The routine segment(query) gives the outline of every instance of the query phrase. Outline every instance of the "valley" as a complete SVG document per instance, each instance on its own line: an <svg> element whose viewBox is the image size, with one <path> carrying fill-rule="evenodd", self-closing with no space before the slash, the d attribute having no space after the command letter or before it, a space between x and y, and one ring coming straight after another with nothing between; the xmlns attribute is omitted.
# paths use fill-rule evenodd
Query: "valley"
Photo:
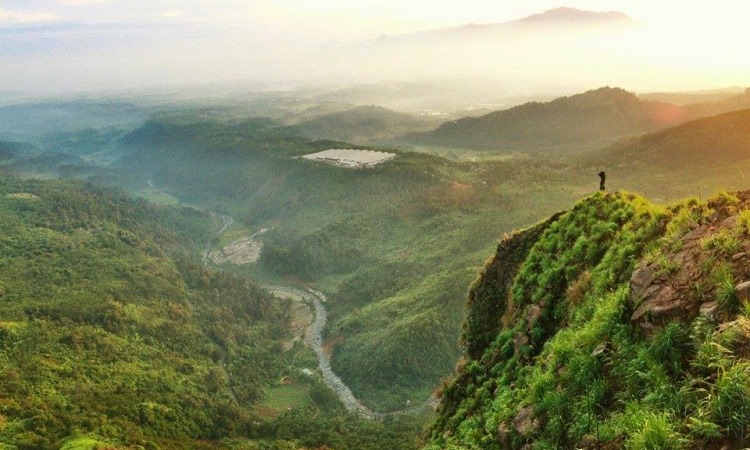
<svg viewBox="0 0 750 450"><path fill-rule="evenodd" d="M192 316L205 317L212 355L210 385L246 422L228 431L212 431L204 436L233 436L241 440L225 448L239 448L243 445L333 445L337 448L382 448L386 439L396 448L414 448L418 431L433 418L437 400L441 401L432 430L448 430L452 412L446 410L446 387L465 377L463 358L481 359L482 339L492 339L494 329L485 329L479 342L474 335L471 296L467 308L467 290L503 236L543 220L597 191L597 172L606 169L611 192L631 190L651 195L662 205L693 194L705 199L718 189L742 189L750 172L750 143L746 109L671 125L616 128L601 142L599 136L568 134L573 151L545 148L539 139L559 140L551 126L546 136L518 134L520 145L509 153L468 143L469 149L436 146L428 152L409 152L411 134L368 139L353 143L314 139L299 135L283 121L218 112L212 115L166 108L136 127L111 134L65 132L64 142L81 142L80 157L58 152L41 138L9 143L0 167L7 177L72 178L117 189L162 205L165 211L189 211L202 217L201 239L194 239L180 251L204 265L205 275L188 265L191 281L223 276L264 287L276 296L285 317L271 337L257 327L241 331L232 325L228 336L216 329L233 321L230 313L187 299L184 307ZM555 108L580 108L582 122L592 122L591 103L615 110L640 104L632 93L605 87L576 98L502 111L500 117L540 108L549 112L525 117L529 129L540 126ZM244 298L236 290L211 294L204 281L194 281L212 301L231 302ZM89 427L101 441L142 442L124 432L106 434L101 427ZM183 448L187 434L177 434L174 443L149 439L161 448ZM434 432L423 445L441 446L459 439L441 441ZM10 193L8 199L23 200L25 191ZM189 230L199 225L180 222L177 229ZM445 150L456 155L450 159L435 155ZM634 137L635 130L654 130ZM322 154L323 161L306 157ZM335 117L325 117L333 128Z"/></svg>

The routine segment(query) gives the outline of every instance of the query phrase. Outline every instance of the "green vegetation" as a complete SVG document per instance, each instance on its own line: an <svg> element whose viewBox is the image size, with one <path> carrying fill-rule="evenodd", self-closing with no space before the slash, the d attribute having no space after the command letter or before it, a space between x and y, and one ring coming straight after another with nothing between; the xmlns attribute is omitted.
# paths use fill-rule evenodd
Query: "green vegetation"
<svg viewBox="0 0 750 450"><path fill-rule="evenodd" d="M683 108L668 104L640 100L633 94L618 88L605 87L569 97L563 97L547 103L534 102L474 118L469 117L445 123L433 132L409 136L405 139L410 142L448 147L499 150L508 153L516 151L530 152L591 149L601 147L627 135L638 134L679 123L685 116ZM666 117L674 118L672 122L664 121Z"/></svg>
<svg viewBox="0 0 750 450"><path fill-rule="evenodd" d="M733 217L741 224L739 209L747 206L747 195L721 193L704 204L691 200L669 208L656 207L638 196L619 194L597 194L578 203L572 210L530 229L507 237L470 292L468 317L463 334L468 359L458 365L456 377L442 386L442 401L437 418L425 436L429 448L477 448L490 449L555 448L697 449L725 445L742 446L748 437L750 385L746 346L750 341L750 324L738 309L735 272L748 277L745 267L725 246L728 235L737 240L732 250L744 249L748 243L741 226L716 229L715 224ZM632 314L642 299L632 297L630 278L647 249L657 287L666 283L682 295L702 291L694 310L665 323ZM714 257L713 276L681 284L685 273L700 273L698 260L687 259L668 274L658 272L659 260L671 263L682 248L674 249L671 240L682 239L693 230L709 235L691 247ZM697 306L714 298L720 308L717 316L698 314Z"/></svg>
<svg viewBox="0 0 750 450"><path fill-rule="evenodd" d="M520 192L514 185L545 177L564 184L565 174L554 175L555 166L520 170L521 163L513 161L492 164L454 163L433 156L404 153L370 170L350 170L293 158L299 155L347 144L315 142L293 136L272 121L262 119L238 122L184 118L154 121L124 139L122 166L153 178L155 184L174 197L234 216L238 222L228 233L273 228L262 237L264 245L257 269L240 269L262 279L289 277L323 290L329 297L330 319L326 337L335 343L333 366L360 399L379 410L401 409L407 400L420 403L459 357L458 341L466 288L483 258L505 229L551 212L572 196L568 187L551 194L543 188ZM521 208L499 213L506 205L534 204L534 209ZM111 180L133 188L146 180Z"/></svg>
<svg viewBox="0 0 750 450"><path fill-rule="evenodd" d="M501 370L511 381L514 367L526 368L543 355L561 327L580 326L588 317L623 324L630 309L623 286L639 257L658 263L658 275L677 282L689 267L672 255L692 245L684 235L704 225L709 216L742 212L743 198L723 193L705 204L698 198L665 211L629 195L595 197L575 206L576 216L549 220L500 244L505 263L488 262L485 278L472 287L462 343L458 346L466 287L503 232L538 221L597 188L596 171L607 169L609 187L635 189L665 200L745 184L747 123L746 111L707 119L619 144L577 160L508 156L502 160L458 163L431 156L400 152L396 158L373 169L354 171L296 159L300 155L335 147L358 148L353 144L306 139L280 121L268 119L226 118L209 111L161 117L118 139L118 125L85 131L56 130L34 144L64 149L68 154L49 153L26 156L12 148L0 170L91 179L123 187L154 201L174 204L175 199L234 217L238 221L217 243L264 228L274 229L262 237L264 248L258 265L226 270L270 282L289 281L323 290L330 299L326 341L333 349L333 367L362 399L377 410L401 409L407 401L421 403L464 351L471 371L492 345L497 358L515 356L517 362ZM614 439L623 430L638 431L632 424L649 409L653 431L708 436L721 426L710 408L703 407L685 421L686 412L666 412L633 392L639 383L632 374L625 396L637 404L606 418L598 402L612 393L600 376L590 398L581 389L543 399L544 378L562 376L547 367L539 372L535 397L519 394L529 386L518 385L518 397L502 399L510 406L531 405L548 416L558 411L575 425L551 425L545 446L566 433L565 443L592 429L586 423L602 423L596 430ZM296 373L292 356L260 358L263 376L243 372L243 365L257 358L224 330L214 329L236 314L198 308L214 368L223 360L241 403L269 402L268 386ZM727 296L719 311L726 319L746 306L730 296L729 284L746 276L731 258L744 252L748 219L741 214L735 228L704 236L703 282L691 286L689 296L705 302ZM323 395L297 402L281 394L278 405L294 405L288 421L305 419L304 445L324 445L374 427L343 416ZM602 344L605 355L615 342L635 355L657 350L671 359L664 376L669 378L680 364L666 347L682 335L676 331L654 350L614 326L585 332L614 336L593 345L590 338L572 354L581 373L595 364L586 354ZM215 276L242 287L241 277L211 275L186 256L179 256L172 271L184 277L184 294L211 297L210 287L185 280ZM580 99L584 111L598 116L620 102L631 104L630 94L605 89ZM275 342L262 327L241 333L246 342L258 342L257 352L271 355ZM238 439L249 435L271 442L284 413L257 430L220 434ZM205 237L209 216L199 220L147 225L180 230L201 226L194 234ZM127 315L152 327L161 326L149 309L129 307ZM173 250L206 242L194 236L190 242L178 237L161 253L171 260ZM476 381L469 387L487 403L494 400L495 388ZM719 264L727 264L734 279L714 280L710 275ZM530 313L535 323L520 334L512 326ZM662 361L648 358L643 366L617 369L643 372ZM483 423L484 428L511 424L509 408L501 421ZM112 155L124 155L113 167L99 167ZM323 392L304 382L288 390ZM21 191L6 200L35 200ZM656 394L675 404L675 396L663 389ZM106 441L113 434L90 429ZM213 374L213 383L228 379L219 372ZM579 118L578 125L597 128ZM656 442L645 434L641 442Z"/></svg>
<svg viewBox="0 0 750 450"><path fill-rule="evenodd" d="M409 114L392 111L385 108L374 106L361 106L342 111L322 115L290 127L291 131L297 135L313 139L330 139L349 142L364 143L388 140L410 133L432 130L439 124L432 120L426 120Z"/></svg>
<svg viewBox="0 0 750 450"><path fill-rule="evenodd" d="M374 423L346 415L334 394L317 379L303 376L298 368L316 363L301 350L283 354L280 343L287 333L290 307L241 277L207 270L197 261L197 254L219 225L210 215L192 210L153 205L111 190L76 182L26 180L4 177L0 181L0 419L0 447L21 450L114 448L191 449L298 448L303 445L348 449L411 448L425 418L413 417ZM262 414L269 407L276 412L269 417Z"/></svg>

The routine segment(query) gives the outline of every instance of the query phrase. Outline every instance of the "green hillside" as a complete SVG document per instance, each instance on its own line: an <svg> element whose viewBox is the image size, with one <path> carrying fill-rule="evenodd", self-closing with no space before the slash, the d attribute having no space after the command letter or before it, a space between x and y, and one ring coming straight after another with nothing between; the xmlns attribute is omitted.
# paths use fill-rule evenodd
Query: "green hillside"
<svg viewBox="0 0 750 450"><path fill-rule="evenodd" d="M599 158L610 162L655 166L663 168L693 168L738 163L750 159L750 109L746 109L696 120L674 128L649 134L621 142L607 149Z"/></svg>
<svg viewBox="0 0 750 450"><path fill-rule="evenodd" d="M680 108L669 104L639 100L635 95L621 89L607 87L543 103L534 102L474 118L465 118L445 123L433 132L406 137L406 141L424 145L489 150L535 152L562 150L580 150L594 148L628 135L639 134L678 123Z"/></svg>
<svg viewBox="0 0 750 450"><path fill-rule="evenodd" d="M449 372L460 351L457 346L465 288L498 236L515 225L534 221L573 198L573 181L556 165L528 167L523 163L510 162L485 165L456 163L427 155L399 152L396 158L368 170L352 170L299 159L295 156L330 148L348 148L352 145L313 141L293 136L265 121L231 122L197 121L153 121L124 139L122 151L127 155L119 164L129 172L143 174L143 180L132 180L131 189L150 175L154 184L173 196L232 216L253 229L272 228L263 238L264 246L258 266L248 271L315 286L330 297L328 339L339 344L334 347L333 366L359 397L378 409L397 409L408 401L424 401L439 378ZM542 178L560 188L550 192L544 184L521 190L516 183L534 183Z"/></svg>
<svg viewBox="0 0 750 450"><path fill-rule="evenodd" d="M607 87L543 103L534 102L474 118L470 117L445 123L432 132L411 135L401 139L405 142L419 145L479 150L492 150L505 152L544 153L579 151L599 148L623 138L673 126L692 120L750 107L750 97L747 93L716 101L708 101L677 106L667 103L643 99L622 89Z"/></svg>
<svg viewBox="0 0 750 450"><path fill-rule="evenodd" d="M409 114L396 112L385 108L374 106L360 106L348 110L322 115L290 127L291 131L295 134L313 139L328 139L360 143L388 140L405 134L432 130L439 124L433 120L428 120Z"/></svg>
<svg viewBox="0 0 750 450"><path fill-rule="evenodd" d="M60 448L61 440L93 435L89 440L158 448L188 448L195 439L215 439L246 432L256 418L250 407L263 397L264 387L279 373L278 340L286 332L287 306L245 280L208 271L192 262L194 250L210 236L215 225L208 215L185 209L156 208L108 190L71 182L23 181L6 177L0 180L0 414L0 444L3 448L34 449Z"/></svg>
<svg viewBox="0 0 750 450"><path fill-rule="evenodd" d="M634 195L620 192L613 194L597 194L580 201L569 211L506 238L471 289L462 339L467 356L458 364L456 377L444 385L438 417L425 437L429 449L607 448L658 449L742 448L748 436L750 417L750 375L747 346L750 341L750 292L739 284L748 279L746 252L749 248L750 193L721 193L704 204L694 198L664 209Z"/></svg>

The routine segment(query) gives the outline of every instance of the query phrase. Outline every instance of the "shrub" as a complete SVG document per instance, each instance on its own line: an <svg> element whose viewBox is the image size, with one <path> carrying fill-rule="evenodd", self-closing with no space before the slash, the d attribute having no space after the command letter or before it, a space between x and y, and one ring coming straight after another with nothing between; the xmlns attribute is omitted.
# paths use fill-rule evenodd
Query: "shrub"
<svg viewBox="0 0 750 450"><path fill-rule="evenodd" d="M740 201L738 197L734 194L725 190L723 190L716 193L713 197L709 199L707 203L709 207L714 208L731 207L739 205Z"/></svg>
<svg viewBox="0 0 750 450"><path fill-rule="evenodd" d="M689 332L685 327L675 321L666 326L663 330L654 336L650 348L655 359L664 363L672 375L675 376L681 372L683 361L691 354L691 344Z"/></svg>
<svg viewBox="0 0 750 450"><path fill-rule="evenodd" d="M738 215L737 228L739 232L746 234L750 234L750 210L742 210Z"/></svg>
<svg viewBox="0 0 750 450"><path fill-rule="evenodd" d="M736 312L738 305L738 298L735 289L735 280L731 268L723 263L715 271L711 276L715 287L715 294L720 310L726 313L731 313Z"/></svg>
<svg viewBox="0 0 750 450"><path fill-rule="evenodd" d="M739 240L735 234L725 229L723 229L709 237L706 238L701 241L701 247L705 250L722 252L720 253L731 255L737 252L740 248L740 244Z"/></svg>
<svg viewBox="0 0 750 450"><path fill-rule="evenodd" d="M710 409L714 420L735 436L744 436L747 432L747 428L750 423L750 364L746 362L736 364L721 374L714 386L710 403Z"/></svg>
<svg viewBox="0 0 750 450"><path fill-rule="evenodd" d="M679 450L685 447L687 439L678 433L677 428L670 415L664 413L644 412L634 421L636 425L630 431L630 438L626 443L625 447L629 450Z"/></svg>

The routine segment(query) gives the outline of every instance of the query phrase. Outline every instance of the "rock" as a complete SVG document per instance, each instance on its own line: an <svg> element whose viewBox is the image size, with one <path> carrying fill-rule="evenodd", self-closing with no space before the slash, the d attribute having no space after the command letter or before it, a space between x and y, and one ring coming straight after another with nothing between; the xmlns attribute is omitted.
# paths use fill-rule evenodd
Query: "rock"
<svg viewBox="0 0 750 450"><path fill-rule="evenodd" d="M665 323L676 317L681 315L688 310L688 306L689 300L681 298L671 286L667 285L662 288L657 290L656 293L644 298L642 303L631 316L631 320L640 324L647 322L660 323Z"/></svg>
<svg viewBox="0 0 750 450"><path fill-rule="evenodd" d="M596 357L597 356L604 354L605 352L609 352L611 350L611 346L609 342L604 342L597 345L592 352L591 355Z"/></svg>
<svg viewBox="0 0 750 450"><path fill-rule="evenodd" d="M691 242L697 242L701 240L706 236L707 232L706 228L697 228L683 236L682 240L686 243Z"/></svg>
<svg viewBox="0 0 750 450"><path fill-rule="evenodd" d="M578 444L576 448L579 449L597 449L597 444L598 442L595 436L589 435L585 435Z"/></svg>
<svg viewBox="0 0 750 450"><path fill-rule="evenodd" d="M715 300L711 302L707 302L700 305L699 311L699 315L704 316L712 321L716 321L717 316L718 304Z"/></svg>
<svg viewBox="0 0 750 450"><path fill-rule="evenodd" d="M722 221L722 227L729 228L727 229L732 229L736 228L738 220L738 216L736 215L731 215Z"/></svg>
<svg viewBox="0 0 750 450"><path fill-rule="evenodd" d="M533 406L529 405L521 409L513 420L514 427L518 433L525 436L533 433L537 431L539 424L537 420L533 417L535 412Z"/></svg>
<svg viewBox="0 0 750 450"><path fill-rule="evenodd" d="M735 291L740 302L744 302L750 300L750 281L746 281L739 284L735 287Z"/></svg>
<svg viewBox="0 0 750 450"><path fill-rule="evenodd" d="M514 347L516 355L520 355L521 349L526 346L529 342L529 338L525 333L521 332L517 332L514 336Z"/></svg>
<svg viewBox="0 0 750 450"><path fill-rule="evenodd" d="M543 310L539 305L532 305L529 309L527 315L527 319L528 329L530 330L537 321L538 321L542 314Z"/></svg>
<svg viewBox="0 0 750 450"><path fill-rule="evenodd" d="M497 440L501 448L510 448L510 428L504 421L498 425L497 432Z"/></svg>
<svg viewBox="0 0 750 450"><path fill-rule="evenodd" d="M639 287L644 288L650 285L653 280L654 275L656 271L655 265L651 264L651 265L644 266L637 269L633 272L631 279L631 287Z"/></svg>

